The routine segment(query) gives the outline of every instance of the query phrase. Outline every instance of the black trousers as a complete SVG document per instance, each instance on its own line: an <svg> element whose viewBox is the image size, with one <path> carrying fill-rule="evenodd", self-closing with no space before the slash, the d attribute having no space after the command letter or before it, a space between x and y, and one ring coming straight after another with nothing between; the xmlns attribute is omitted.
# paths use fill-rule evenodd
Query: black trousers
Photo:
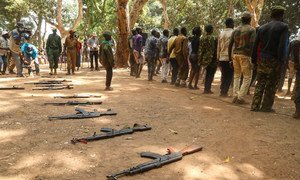
<svg viewBox="0 0 300 180"><path fill-rule="evenodd" d="M220 61L221 77L221 79L220 94L224 95L228 94L228 91L232 82L233 78L234 71L233 70L233 69L230 64L229 61Z"/></svg>
<svg viewBox="0 0 300 180"><path fill-rule="evenodd" d="M95 67L98 68L98 51L90 51L90 58L91 68L94 68L94 60L95 62Z"/></svg>
<svg viewBox="0 0 300 180"><path fill-rule="evenodd" d="M206 69L205 84L204 92L205 91L211 91L211 86L214 79L215 71L216 73L217 67L215 66L207 66Z"/></svg>
<svg viewBox="0 0 300 180"><path fill-rule="evenodd" d="M109 66L105 68L106 70L106 87L110 87L111 85L112 78L113 74L113 68L110 66Z"/></svg>
<svg viewBox="0 0 300 180"><path fill-rule="evenodd" d="M175 83L177 79L178 70L179 66L177 62L176 58L170 58L170 60L172 68L172 72L171 83Z"/></svg>

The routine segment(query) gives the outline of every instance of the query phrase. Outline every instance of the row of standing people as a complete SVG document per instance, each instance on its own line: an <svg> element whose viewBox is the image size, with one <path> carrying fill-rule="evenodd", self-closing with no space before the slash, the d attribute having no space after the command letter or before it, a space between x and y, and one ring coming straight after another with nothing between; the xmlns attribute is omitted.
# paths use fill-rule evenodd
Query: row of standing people
<svg viewBox="0 0 300 180"><path fill-rule="evenodd" d="M283 22L285 9L279 5L272 8L270 22L256 29L250 26L252 17L250 13L246 12L241 15L241 25L234 29L234 23L233 19L229 18L225 20L226 29L217 37L213 35L214 29L212 25L205 26L205 31L202 36L201 27L195 27L191 38L187 38L187 29L183 27L179 31L176 27L173 31L173 35L169 38L169 30L163 30L163 37L157 38L157 30L152 30L150 36L146 41L144 48L141 28L133 29L133 35L130 39L131 55L130 61L132 65L131 71L131 75L135 74L138 79L145 60L148 66L148 80L152 82L155 71L156 60L159 58L162 65L162 83L167 82L167 78L169 66L171 63L172 71L171 84L192 89L199 89L198 84L199 77L202 73L201 69L205 70L204 85L204 94L212 94L211 86L218 66L220 67L222 76L221 79L220 96L224 97L228 97L228 92L233 79L233 98L232 102L238 104L246 104L245 96L249 90L254 71L256 71L256 86L251 106L251 111L274 112L272 108L282 69L288 61L289 34L288 25ZM300 96L300 86L296 92L296 109L295 118L300 118L300 97L297 97L297 91ZM299 61L299 50L294 49L298 56L293 56L295 67L297 70ZM191 71L189 68L189 62L191 65Z"/></svg>

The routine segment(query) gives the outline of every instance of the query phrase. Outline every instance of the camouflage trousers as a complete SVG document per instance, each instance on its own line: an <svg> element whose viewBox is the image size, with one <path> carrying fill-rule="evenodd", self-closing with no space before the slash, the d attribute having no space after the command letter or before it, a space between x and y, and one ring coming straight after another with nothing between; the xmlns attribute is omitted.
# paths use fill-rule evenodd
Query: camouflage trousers
<svg viewBox="0 0 300 180"><path fill-rule="evenodd" d="M274 59L261 59L258 65L257 72L257 84L255 90L251 107L251 110L256 111L261 110L265 111L269 111L271 110L273 105L276 92L282 68L282 63L278 62L278 60Z"/></svg>
<svg viewBox="0 0 300 180"><path fill-rule="evenodd" d="M295 89L295 100L294 100L296 108L299 109L300 109L300 70L297 70L296 74Z"/></svg>

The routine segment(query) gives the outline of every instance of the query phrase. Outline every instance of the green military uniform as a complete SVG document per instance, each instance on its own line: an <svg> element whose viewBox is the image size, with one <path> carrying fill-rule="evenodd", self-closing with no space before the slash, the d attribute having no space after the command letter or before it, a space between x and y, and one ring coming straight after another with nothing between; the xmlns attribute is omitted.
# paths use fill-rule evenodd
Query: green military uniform
<svg viewBox="0 0 300 180"><path fill-rule="evenodd" d="M54 33L49 35L47 40L46 47L46 52L48 57L49 65L50 69L57 69L58 67L58 62L61 52L62 52L61 37L54 32Z"/></svg>
<svg viewBox="0 0 300 180"><path fill-rule="evenodd" d="M105 40L101 43L100 50L100 61L103 66L106 70L106 90L108 90L110 89L113 73L114 61L114 57L112 47L112 43L111 45L110 41ZM102 35L107 36L111 36L109 32L106 32Z"/></svg>
<svg viewBox="0 0 300 180"><path fill-rule="evenodd" d="M287 55L289 35L288 30L288 25L284 23L279 19L272 19L272 21L260 27L257 31L256 39L254 45L252 59L253 64L257 65L257 84L255 90L251 107L251 111L256 111L271 112L273 111L272 107L274 102L275 95L282 70L286 62L286 57ZM272 9L272 13L279 11L284 12L284 9L280 7L276 7Z"/></svg>
<svg viewBox="0 0 300 180"><path fill-rule="evenodd" d="M217 43L218 45L217 37L214 36L210 34L211 35L204 35L204 36L200 38L200 42L199 46L198 57L199 64L204 68L206 72L205 76L204 93L211 93L211 87L214 77L217 67Z"/></svg>
<svg viewBox="0 0 300 180"><path fill-rule="evenodd" d="M205 35L200 38L200 47L198 53L199 60L198 58L199 64L203 67L212 66L216 67L216 61L217 43L217 39L215 36L211 35Z"/></svg>

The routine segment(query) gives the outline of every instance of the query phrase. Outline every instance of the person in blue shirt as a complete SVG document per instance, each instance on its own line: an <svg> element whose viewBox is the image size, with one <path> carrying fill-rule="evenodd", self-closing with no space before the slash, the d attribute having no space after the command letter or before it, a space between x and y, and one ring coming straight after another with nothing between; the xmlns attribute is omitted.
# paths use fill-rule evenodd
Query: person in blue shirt
<svg viewBox="0 0 300 180"><path fill-rule="evenodd" d="M22 54L27 62L28 62L29 66L28 68L28 72L30 75L32 71L33 71L31 67L31 64L34 63L35 67L36 75L39 76L40 72L38 58L38 49L33 45L29 43L25 43L21 46L21 50Z"/></svg>

